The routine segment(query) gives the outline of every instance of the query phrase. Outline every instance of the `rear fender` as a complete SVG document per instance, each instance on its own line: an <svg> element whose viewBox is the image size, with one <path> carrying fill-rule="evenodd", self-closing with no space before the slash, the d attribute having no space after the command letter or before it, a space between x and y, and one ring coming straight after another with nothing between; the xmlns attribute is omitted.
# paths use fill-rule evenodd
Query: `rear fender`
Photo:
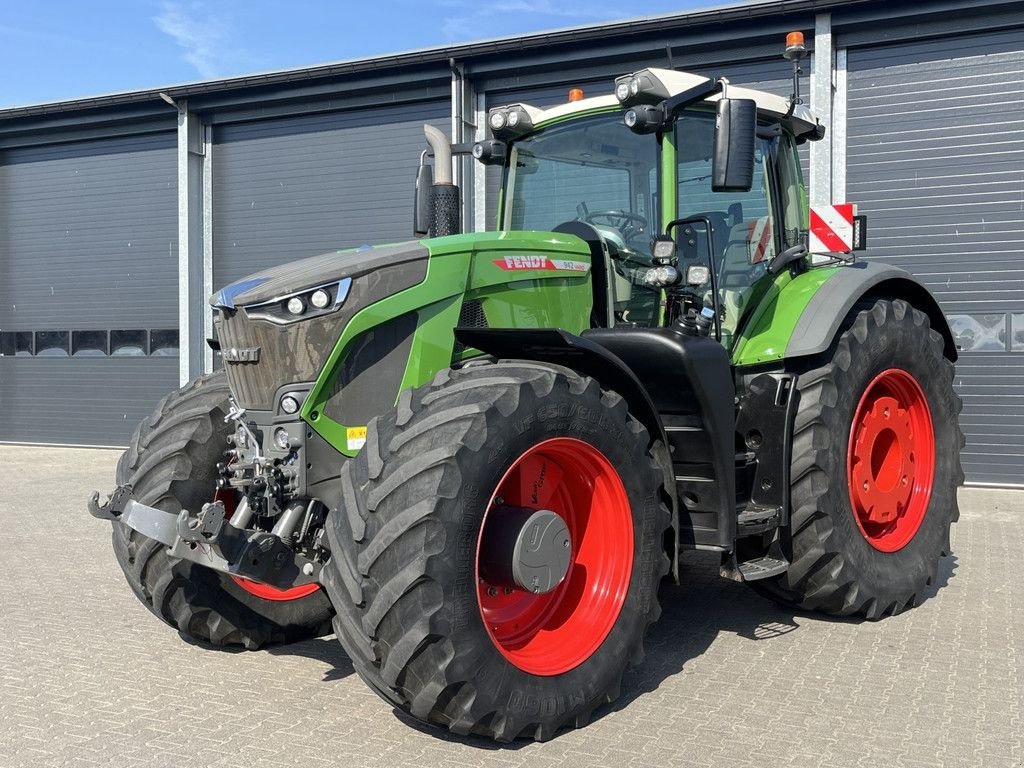
<svg viewBox="0 0 1024 768"><path fill-rule="evenodd" d="M903 299L929 316L931 327L943 336L945 357L955 362L958 355L951 329L938 303L926 287L908 272L899 268L875 262L859 262L836 270L835 274L822 284L804 310L794 328L785 353L787 358L819 354L827 350L840 331L843 321L859 301L872 298Z"/></svg>

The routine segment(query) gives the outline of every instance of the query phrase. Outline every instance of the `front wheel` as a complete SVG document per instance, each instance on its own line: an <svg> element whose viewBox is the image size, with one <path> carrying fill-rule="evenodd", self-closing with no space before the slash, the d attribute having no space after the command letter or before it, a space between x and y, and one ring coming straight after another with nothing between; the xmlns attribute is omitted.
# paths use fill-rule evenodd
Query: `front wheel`
<svg viewBox="0 0 1024 768"><path fill-rule="evenodd" d="M332 557L324 570L324 584L336 609L335 630L362 678L387 701L426 722L507 742L523 734L543 741L565 726L585 725L595 708L616 698L625 668L642 657L642 637L659 612L655 591L669 564L662 545L671 518L649 436L618 395L601 389L596 381L555 366L510 361L443 372L429 385L404 394L393 412L371 421L364 451L342 471L344 507L327 520Z"/></svg>
<svg viewBox="0 0 1024 768"><path fill-rule="evenodd" d="M751 582L755 589L774 599L804 608L840 615L861 615L872 619L896 613L920 601L924 589L934 581L940 559L949 552L950 525L958 518L956 491L963 479L958 453L964 441L957 422L961 403L953 389L953 364L943 356L942 337L930 327L927 316L904 301L880 299L861 308L838 341L830 361L798 376L799 399L793 441L791 504L792 518L786 544L792 565L787 572L771 580Z"/></svg>
<svg viewBox="0 0 1024 768"><path fill-rule="evenodd" d="M325 594L314 586L283 590L231 577L188 561L171 558L166 546L115 520L112 533L114 553L132 590L147 609L185 636L217 646L242 646L248 649L316 637L329 633L332 610ZM230 391L223 371L201 377L163 399L153 414L139 425L117 467L117 484L132 484L137 501L177 514L182 509L197 510L214 498L217 477L216 464L223 460L228 430L224 418L228 410Z"/></svg>

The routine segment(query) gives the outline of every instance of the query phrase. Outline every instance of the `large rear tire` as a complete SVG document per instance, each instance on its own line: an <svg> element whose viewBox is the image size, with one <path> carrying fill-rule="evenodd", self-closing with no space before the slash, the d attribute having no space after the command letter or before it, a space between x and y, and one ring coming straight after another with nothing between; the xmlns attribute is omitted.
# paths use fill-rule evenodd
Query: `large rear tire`
<svg viewBox="0 0 1024 768"><path fill-rule="evenodd" d="M322 589L293 598L253 584L245 584L202 566L168 557L167 547L115 521L112 534L114 553L134 593L151 612L184 635L217 646L241 646L252 650L271 643L286 643L329 634L332 610ZM196 510L214 498L217 462L222 462L229 428L224 421L230 393L224 373L219 372L201 377L163 399L152 415L139 425L117 467L117 484L131 483L137 501L168 511Z"/></svg>
<svg viewBox="0 0 1024 768"><path fill-rule="evenodd" d="M383 699L423 721L447 727L457 734L477 734L506 742L522 735L544 741L565 726L583 726L597 707L618 697L623 670L642 659L642 635L659 614L656 589L669 566L663 542L670 520L662 478L649 437L620 396L564 368L515 360L443 372L430 384L403 394L395 410L369 422L366 447L342 472L343 508L327 519L332 556L324 571L324 583L337 612L334 627L357 672ZM559 541L571 552L564 580L544 595L495 581L485 568L486 539L508 510L553 510L566 525L572 540Z"/></svg>
<svg viewBox="0 0 1024 768"><path fill-rule="evenodd" d="M956 494L963 477L958 453L964 442L958 423L961 402L952 387L954 366L943 354L943 339L929 324L927 316L903 300L878 300L861 307L835 346L830 361L800 375L792 455L791 526L784 544L792 564L788 571L773 579L752 582L753 587L770 598L799 607L839 615L861 615L874 620L919 603L925 588L934 581L940 559L950 551L950 526L959 516Z"/></svg>

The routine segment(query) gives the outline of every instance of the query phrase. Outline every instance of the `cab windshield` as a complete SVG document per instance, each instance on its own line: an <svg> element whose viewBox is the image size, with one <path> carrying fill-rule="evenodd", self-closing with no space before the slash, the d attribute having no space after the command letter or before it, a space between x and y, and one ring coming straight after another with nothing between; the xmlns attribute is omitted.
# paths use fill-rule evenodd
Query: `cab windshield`
<svg viewBox="0 0 1024 768"><path fill-rule="evenodd" d="M602 325L656 325L658 318L658 293L642 280L651 267L651 236L658 231L658 143L654 137L637 135L625 126L619 110L555 125L514 143L510 155L505 188L504 229L548 231L573 221L588 224L599 233L610 257L595 285L607 285L608 298L595 321Z"/></svg>
<svg viewBox="0 0 1024 768"><path fill-rule="evenodd" d="M658 146L654 137L634 134L623 123L620 110L553 126L514 143L509 163L504 229L549 231L567 221L582 221L594 225L615 243L649 256L651 234L657 231L656 215Z"/></svg>

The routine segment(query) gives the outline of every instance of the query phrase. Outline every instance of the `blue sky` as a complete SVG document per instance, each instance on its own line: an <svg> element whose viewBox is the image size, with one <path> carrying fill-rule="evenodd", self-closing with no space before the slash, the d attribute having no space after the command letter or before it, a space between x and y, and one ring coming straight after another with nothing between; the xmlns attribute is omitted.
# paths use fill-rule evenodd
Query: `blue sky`
<svg viewBox="0 0 1024 768"><path fill-rule="evenodd" d="M410 49L624 18L665 13L716 4L715 0L646 0L642 3L587 0L338 0L332 3L274 2L267 0L39 0L10 4L0 20L0 107L42 102L275 69L287 68Z"/></svg>

